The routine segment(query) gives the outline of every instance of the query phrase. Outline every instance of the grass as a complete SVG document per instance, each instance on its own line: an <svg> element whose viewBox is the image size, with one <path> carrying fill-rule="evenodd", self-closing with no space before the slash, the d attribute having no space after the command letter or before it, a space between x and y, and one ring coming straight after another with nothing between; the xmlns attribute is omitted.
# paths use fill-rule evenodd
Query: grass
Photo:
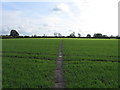
<svg viewBox="0 0 120 90"><path fill-rule="evenodd" d="M53 88L54 84L54 71L56 67L56 63L58 51L58 47L60 43L61 40L63 40L63 50L62 48L63 56L63 66L64 72L65 88L115 88L120 87L119 83L118 82L118 56L120 57L118 54L118 40L116 39L82 39L66 38L62 39L44 38L39 39L37 38L31 38L27 39L3 39L2 48L4 50L0 51L2 52L3 61L2 59L3 65L3 70L2 68L3 74L2 76L3 80L3 88Z"/></svg>
<svg viewBox="0 0 120 90"><path fill-rule="evenodd" d="M106 62L95 62L79 61L73 61L69 62L65 62L64 65L64 75L66 84L66 88L117 88L118 86L118 63Z"/></svg>
<svg viewBox="0 0 120 90"><path fill-rule="evenodd" d="M14 53L18 52L31 53L35 53L50 54L55 54L59 51L57 51L59 40L57 39L6 39L4 40L3 41L3 52L16 52Z"/></svg>
<svg viewBox="0 0 120 90"><path fill-rule="evenodd" d="M118 62L110 62L113 61L118 61L118 40L98 39L84 39L86 40L80 39L65 39L63 43L63 52L64 62L63 62L64 67L64 71L65 87L68 88L115 88L119 87L118 82ZM109 62L102 62L104 61L108 61ZM102 59L103 61L101 61ZM98 61L95 61L96 60Z"/></svg>
<svg viewBox="0 0 120 90"><path fill-rule="evenodd" d="M2 81L3 85L3 88L50 88L52 87L54 83L51 82L54 80L54 75L53 71L55 66L55 60L54 62L52 61L45 60L33 59L21 59L17 58L19 59L7 58L3 58L3 83Z"/></svg>
<svg viewBox="0 0 120 90"><path fill-rule="evenodd" d="M116 60L117 62L118 58L118 40L93 40L89 39L91 40L87 39L89 40L80 40L82 39L78 40L69 39L67 40L68 39L64 40L63 53L65 60L70 60L71 58L71 60L75 59L73 60L87 59L91 59L95 60L93 59L97 60L95 59L100 60Z"/></svg>
<svg viewBox="0 0 120 90"><path fill-rule="evenodd" d="M3 74L3 88L52 88L54 85L54 70L56 66L56 62L58 50L59 41L61 40L55 39L4 39L3 42L3 63L3 70L2 68Z"/></svg>

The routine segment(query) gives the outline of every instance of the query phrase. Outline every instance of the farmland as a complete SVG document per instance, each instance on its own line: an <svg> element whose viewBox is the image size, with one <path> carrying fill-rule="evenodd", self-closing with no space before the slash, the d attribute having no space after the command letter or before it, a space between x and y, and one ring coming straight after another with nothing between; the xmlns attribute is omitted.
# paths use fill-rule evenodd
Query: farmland
<svg viewBox="0 0 120 90"><path fill-rule="evenodd" d="M64 60L64 76L67 89L68 88L117 88L118 86L118 49L118 41L116 40L88 40L70 39L66 39L68 40L64 40L63 52Z"/></svg>
<svg viewBox="0 0 120 90"><path fill-rule="evenodd" d="M3 40L3 77L3 88L40 88L49 88L53 87L54 82L53 84L52 82L54 79L54 72L53 72L55 67L55 63L57 56L57 50L59 42L59 40L47 39L10 39L5 39L7 40Z"/></svg>
<svg viewBox="0 0 120 90"><path fill-rule="evenodd" d="M3 76L2 77L3 83L3 88L53 88L54 84L54 71L56 67L56 62L58 55L58 48L61 41L62 40L63 41L62 45L63 61L63 68L64 72L63 77L64 75L65 88L116 88L119 86L118 83L118 65L119 59L118 61L118 56L120 57L118 54L118 40L116 39L74 39L67 38L61 39L49 38L51 39L44 38L40 39L36 38L32 39L3 39L2 48L2 59L3 57L2 64L2 71Z"/></svg>

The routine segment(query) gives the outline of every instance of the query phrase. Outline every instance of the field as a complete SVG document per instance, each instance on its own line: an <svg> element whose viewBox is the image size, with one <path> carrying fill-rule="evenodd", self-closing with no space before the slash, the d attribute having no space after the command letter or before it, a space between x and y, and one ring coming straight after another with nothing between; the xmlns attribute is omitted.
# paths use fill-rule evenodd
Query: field
<svg viewBox="0 0 120 90"><path fill-rule="evenodd" d="M65 40L64 39L63 48L64 64L64 74L66 86L68 88L117 88L118 86L118 41L116 40L87 40L71 39L67 40L69 39Z"/></svg>
<svg viewBox="0 0 120 90"><path fill-rule="evenodd" d="M49 39L45 38L43 39L3 39L2 48L2 59L3 57L2 64L2 71L3 88L53 88L54 84L54 71L56 67L56 62L58 55L58 48L61 41L62 40L63 42L62 46L63 60L63 73L65 85L65 88L115 88L119 87L118 80L118 62L119 64L118 56L120 57L118 54L118 40L116 39L66 39L68 38L63 39Z"/></svg>
<svg viewBox="0 0 120 90"><path fill-rule="evenodd" d="M53 82L54 78L54 74L53 72L56 65L55 64L55 63L57 56L59 40L47 39L11 39L10 39L3 40L3 69L3 88L23 88L21 87L28 88L49 88L53 87L54 83Z"/></svg>

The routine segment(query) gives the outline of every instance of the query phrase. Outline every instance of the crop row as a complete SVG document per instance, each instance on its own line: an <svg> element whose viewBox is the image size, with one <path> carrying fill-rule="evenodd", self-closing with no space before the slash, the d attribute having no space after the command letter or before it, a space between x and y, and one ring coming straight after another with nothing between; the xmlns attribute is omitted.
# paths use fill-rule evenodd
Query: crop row
<svg viewBox="0 0 120 90"><path fill-rule="evenodd" d="M2 47L4 52L22 52L27 53L25 52L29 53L27 52L32 53L41 53L46 54L44 53L51 54L55 54L59 51L57 50L58 48L58 44L60 40L58 39L59 40L55 39L57 40L51 39L10 39L6 40L3 40L3 47Z"/></svg>
<svg viewBox="0 0 120 90"><path fill-rule="evenodd" d="M106 62L99 62L93 61L95 62L83 61L70 61L72 62L65 61L64 64L64 76L66 85L64 86L67 88L117 88L118 86L118 63Z"/></svg>
<svg viewBox="0 0 120 90"><path fill-rule="evenodd" d="M105 61L103 60L108 61L118 61L118 57L102 57L96 56L96 57L82 56L64 56L64 60L70 61L73 60L73 61L78 60L76 61L81 60L100 60L103 61L101 60ZM120 61L120 60L119 59L119 61Z"/></svg>
<svg viewBox="0 0 120 90"><path fill-rule="evenodd" d="M57 55L58 51L59 40L51 39L10 39L6 39L4 40L3 41L3 49L2 54L3 60L2 58L3 68L2 67L3 75L3 81L3 88L49 88L53 87L54 83L54 71L56 64Z"/></svg>
<svg viewBox="0 0 120 90"><path fill-rule="evenodd" d="M64 72L65 86L67 88L115 88L119 87L118 78L118 57L119 59L118 52L118 41L116 40L94 40L88 39L84 40L78 39L65 39L63 43L63 56L64 60L63 64L64 68ZM114 62L116 63L113 63Z"/></svg>
<svg viewBox="0 0 120 90"><path fill-rule="evenodd" d="M53 62L47 60L33 59L23 59L19 58L15 59L13 58L9 58L3 57L3 65L2 69L3 69L2 77L3 75L2 80L2 84L3 88L49 88L53 87L53 83L51 82L55 79L53 77L53 73L55 66L55 61L51 61Z"/></svg>
<svg viewBox="0 0 120 90"><path fill-rule="evenodd" d="M15 52L7 51L4 51L0 52L1 53L7 53L20 54L26 54L33 55L31 54L38 55L57 55L57 52L56 54L52 54L48 52L44 53L39 53L38 51L38 53L26 52L21 52L15 51L17 52L13 51Z"/></svg>
<svg viewBox="0 0 120 90"><path fill-rule="evenodd" d="M57 59L57 55L37 55L33 54L31 55L27 54L23 54L9 53L5 53L1 56L5 57L9 57L16 58L14 57L19 58L29 58L38 59L51 60L56 60Z"/></svg>
<svg viewBox="0 0 120 90"><path fill-rule="evenodd" d="M105 56L118 56L118 40L90 40L92 39L88 40L90 39L86 40L77 40L72 39L68 40L64 40L63 45L64 43L63 48L63 52L64 50L63 54L64 56L67 55L73 56L73 55L88 56L102 56L100 57Z"/></svg>
<svg viewBox="0 0 120 90"><path fill-rule="evenodd" d="M62 51L63 55L63 65L64 75L65 87L68 88L114 88L119 87L118 82L118 56L118 41L116 40L105 40L79 39L63 39ZM62 39L4 39L3 42L3 49L2 53L3 59L2 61L3 65L3 88L52 88L54 84L54 71L56 66L56 62L58 51L58 47L61 40ZM104 61L109 61L107 62L102 62Z"/></svg>

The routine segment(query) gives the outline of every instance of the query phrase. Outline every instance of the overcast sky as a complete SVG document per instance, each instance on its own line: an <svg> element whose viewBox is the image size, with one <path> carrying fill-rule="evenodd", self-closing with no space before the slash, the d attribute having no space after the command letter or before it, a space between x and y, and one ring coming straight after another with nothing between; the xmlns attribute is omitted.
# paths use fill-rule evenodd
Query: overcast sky
<svg viewBox="0 0 120 90"><path fill-rule="evenodd" d="M2 9L0 16L2 17L2 23L0 23L0 34L9 34L10 30L13 29L17 30L20 34L21 35L35 35L33 34L40 35L44 35L42 34L50 35L54 35L54 32L58 32L62 34L63 35L68 35L73 32L75 32L77 37L78 34L77 33L79 33L83 36L87 36L85 35L89 34L93 35L95 33L100 33L108 35L117 35L118 33L118 1L120 0L70 0L66 2L65 1L57 2L58 0L55 2L51 2L46 0L41 2L36 2L39 0L33 2L29 2L31 1L34 1L32 0L28 0L30 1L28 2L2 2L2 8L0 4L0 8ZM12 0L14 1L16 0Z"/></svg>

